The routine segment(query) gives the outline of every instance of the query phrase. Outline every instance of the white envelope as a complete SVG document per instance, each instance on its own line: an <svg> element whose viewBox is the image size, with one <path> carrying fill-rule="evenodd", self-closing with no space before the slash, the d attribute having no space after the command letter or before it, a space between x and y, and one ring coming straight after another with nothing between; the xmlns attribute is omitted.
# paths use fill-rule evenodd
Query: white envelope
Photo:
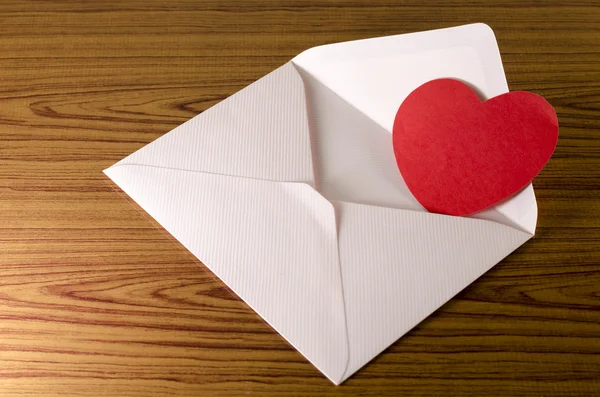
<svg viewBox="0 0 600 397"><path fill-rule="evenodd" d="M486 99L508 91L495 36L487 25L475 24L446 29L334 44L309 49L275 71L105 170L113 181L200 260L336 385L342 382L481 275L534 235L538 210L531 185L506 202L471 217L453 217L426 212L408 191L396 166L391 141L391 129L397 109L407 95L424 82L438 78L455 78L467 82Z"/></svg>

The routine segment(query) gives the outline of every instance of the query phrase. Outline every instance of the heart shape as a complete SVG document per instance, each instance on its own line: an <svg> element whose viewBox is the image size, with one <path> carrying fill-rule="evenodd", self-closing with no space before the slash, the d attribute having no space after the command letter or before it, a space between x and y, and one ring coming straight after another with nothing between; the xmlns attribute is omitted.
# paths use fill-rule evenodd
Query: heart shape
<svg viewBox="0 0 600 397"><path fill-rule="evenodd" d="M403 101L397 113L393 128L393 145L397 163L404 180L413 195L430 212L461 216L469 215L492 206L520 191L539 173L551 157L558 141L558 119L552 106L541 97L532 93L519 91L506 93L482 102L471 88L462 82L451 79L438 79L426 83L417 88Z"/></svg>

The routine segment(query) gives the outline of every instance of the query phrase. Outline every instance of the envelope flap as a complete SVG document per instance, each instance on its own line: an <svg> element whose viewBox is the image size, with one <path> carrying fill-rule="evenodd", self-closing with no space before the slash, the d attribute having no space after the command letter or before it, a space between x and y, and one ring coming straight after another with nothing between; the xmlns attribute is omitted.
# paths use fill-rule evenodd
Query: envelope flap
<svg viewBox="0 0 600 397"><path fill-rule="evenodd" d="M409 93L427 81L440 78L453 78L461 80L475 88L482 97L487 98L499 95L508 91L500 54L493 31L486 24L472 24L457 27L354 41L326 45L312 48L295 57L292 61L296 66L303 69L361 112L391 133L395 116L400 105Z"/></svg>
<svg viewBox="0 0 600 397"><path fill-rule="evenodd" d="M284 183L136 165L118 165L104 172L147 212L237 294L312 363L334 382L338 383L345 371L348 355L344 305L337 247L336 219L332 205L309 186L299 183Z"/></svg>
<svg viewBox="0 0 600 397"><path fill-rule="evenodd" d="M288 63L223 101L166 134L122 160L117 164L137 164L176 169L189 170L269 180L303 182L312 184L313 176L304 92L302 81L292 64Z"/></svg>
<svg viewBox="0 0 600 397"><path fill-rule="evenodd" d="M488 25L476 24L446 29L327 45L307 50L292 61L303 77L309 110L308 114L312 143L317 186L327 198L399 208L423 210L410 193L400 176L396 165L391 142L391 131L398 107L410 92L429 80L446 77L460 79L475 87L484 99L507 92L508 88L495 38ZM537 219L537 210L533 189L529 186L514 197L474 217L496 221L534 233Z"/></svg>

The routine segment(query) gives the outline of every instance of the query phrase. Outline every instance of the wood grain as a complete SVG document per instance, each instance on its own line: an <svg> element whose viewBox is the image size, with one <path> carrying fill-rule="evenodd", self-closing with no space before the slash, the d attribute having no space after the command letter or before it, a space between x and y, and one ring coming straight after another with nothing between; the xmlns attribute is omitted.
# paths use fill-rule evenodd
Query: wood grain
<svg viewBox="0 0 600 397"><path fill-rule="evenodd" d="M596 1L460 1L342 1L199 1L109 0L100 2L3 0L0 6L0 395L77 396L282 396L333 395L388 396L600 396L600 3ZM452 26L472 22L486 22L495 30L511 89L531 90L544 96L556 107L561 124L560 141L554 158L534 183L540 208L538 234L530 241L341 386L333 386L165 232L114 189L100 171L260 77L303 50L319 44Z"/></svg>

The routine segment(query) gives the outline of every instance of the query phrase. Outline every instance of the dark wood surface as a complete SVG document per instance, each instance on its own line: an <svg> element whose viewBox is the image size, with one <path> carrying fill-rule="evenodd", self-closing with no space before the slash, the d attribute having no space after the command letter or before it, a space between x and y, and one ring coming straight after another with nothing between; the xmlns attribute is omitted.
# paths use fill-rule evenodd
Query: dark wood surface
<svg viewBox="0 0 600 397"><path fill-rule="evenodd" d="M372 396L600 396L600 2L592 0L556 1L288 1L150 1L25 1L3 0L0 5L0 395L113 396L268 396L349 395ZM561 125L559 145L553 158L535 182L540 212L536 236L341 386L336 388L152 221L116 191L100 171L260 77L303 50L319 44L453 26L472 22L487 22L496 33L511 89L538 92L556 107Z"/></svg>

